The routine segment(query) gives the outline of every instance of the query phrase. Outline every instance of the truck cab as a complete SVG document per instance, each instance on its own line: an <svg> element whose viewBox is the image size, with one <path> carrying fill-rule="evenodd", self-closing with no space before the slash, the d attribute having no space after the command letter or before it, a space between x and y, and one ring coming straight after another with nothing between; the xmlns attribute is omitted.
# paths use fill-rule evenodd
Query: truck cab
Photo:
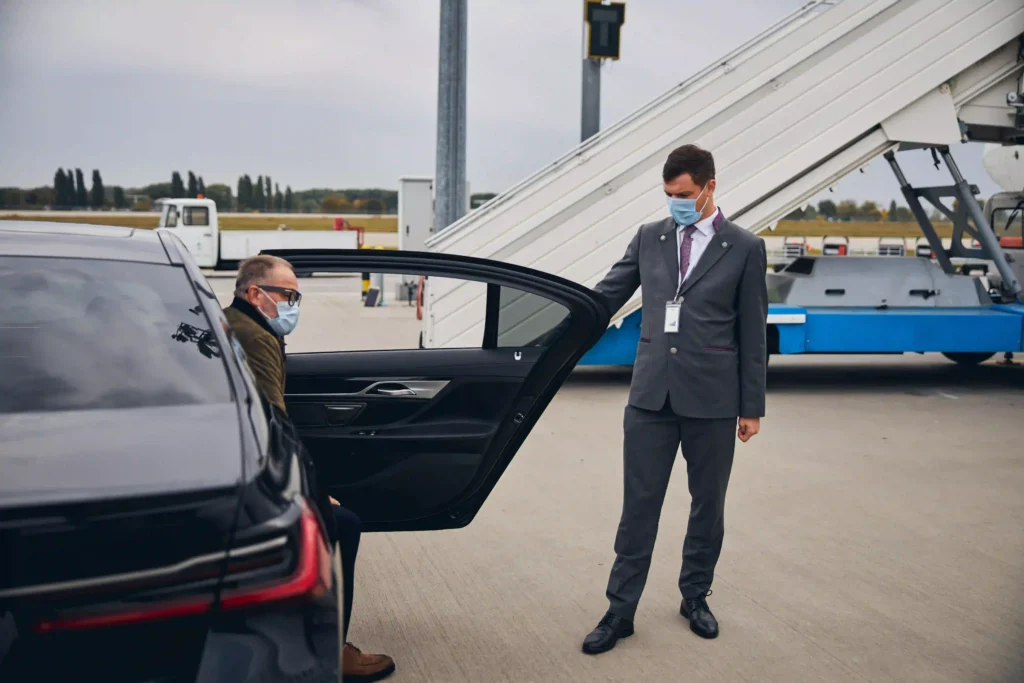
<svg viewBox="0 0 1024 683"><path fill-rule="evenodd" d="M987 200L984 209L985 215L1002 249L1010 258L1010 266L1018 280L1024 281L1024 192L1001 192L993 195ZM1001 281L997 275L989 277L997 287Z"/></svg>
<svg viewBox="0 0 1024 683"><path fill-rule="evenodd" d="M219 258L218 227L217 207L214 201L206 198L159 199L160 215L158 227L173 230L187 247L201 268L212 268L217 266Z"/></svg>

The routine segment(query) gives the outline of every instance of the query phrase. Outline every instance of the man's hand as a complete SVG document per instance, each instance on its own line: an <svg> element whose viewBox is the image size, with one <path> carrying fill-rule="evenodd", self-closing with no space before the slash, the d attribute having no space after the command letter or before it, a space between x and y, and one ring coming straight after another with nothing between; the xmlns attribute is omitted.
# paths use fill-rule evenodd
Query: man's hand
<svg viewBox="0 0 1024 683"><path fill-rule="evenodd" d="M340 508L340 504L337 500L330 496L328 496L329 498L330 503L335 506L339 506Z"/></svg>
<svg viewBox="0 0 1024 683"><path fill-rule="evenodd" d="M740 440L745 443L754 436L759 433L760 427L760 418L750 418L740 417L738 421L738 431L737 435Z"/></svg>

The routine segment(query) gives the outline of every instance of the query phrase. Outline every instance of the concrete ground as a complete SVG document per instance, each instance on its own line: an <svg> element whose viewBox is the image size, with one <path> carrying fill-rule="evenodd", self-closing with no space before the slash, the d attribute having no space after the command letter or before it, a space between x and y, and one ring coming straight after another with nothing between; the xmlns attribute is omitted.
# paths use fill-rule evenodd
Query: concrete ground
<svg viewBox="0 0 1024 683"><path fill-rule="evenodd" d="M365 535L358 564L356 606L350 638L366 651L386 651L397 659L396 682L567 681L1024 681L1024 441L1024 366L1002 367L992 362L965 372L939 356L909 357L796 357L771 360L767 414L761 435L737 449L727 508L727 533L710 603L721 624L721 638L708 642L695 637L679 615L676 582L689 502L683 466L677 466L664 507L659 540L634 636L599 658L582 655L579 644L606 609L604 593L621 502L621 421L630 377L626 371L580 369L555 398L473 523L462 531ZM363 309L358 306L358 279L317 278L302 281L308 295L291 351L414 346L417 326L409 308ZM226 297L231 281L217 278L214 286Z"/></svg>

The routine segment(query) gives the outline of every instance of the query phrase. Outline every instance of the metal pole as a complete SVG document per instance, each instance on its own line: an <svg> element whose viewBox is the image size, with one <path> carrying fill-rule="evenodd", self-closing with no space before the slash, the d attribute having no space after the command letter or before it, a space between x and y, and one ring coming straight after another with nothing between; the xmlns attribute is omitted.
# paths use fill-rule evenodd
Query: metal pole
<svg viewBox="0 0 1024 683"><path fill-rule="evenodd" d="M978 204L969 185L961 173L952 156L948 147L941 147L939 151L951 174L960 193L960 199L975 223L978 239L983 249L994 262L998 271L1002 277L1005 288L1011 292L1019 299L1023 289L1008 262L1007 257L985 217L982 209Z"/></svg>
<svg viewBox="0 0 1024 683"><path fill-rule="evenodd" d="M600 131L600 78L601 60L584 58L582 72L582 97L581 120L581 141L585 141Z"/></svg>
<svg viewBox="0 0 1024 683"><path fill-rule="evenodd" d="M467 0L440 0L440 29L435 197L435 217L433 232L440 232L463 215L466 202L466 75L467 49Z"/></svg>
<svg viewBox="0 0 1024 683"><path fill-rule="evenodd" d="M376 287L379 291L378 298L375 306L385 306L385 275L382 273L377 273L373 275Z"/></svg>

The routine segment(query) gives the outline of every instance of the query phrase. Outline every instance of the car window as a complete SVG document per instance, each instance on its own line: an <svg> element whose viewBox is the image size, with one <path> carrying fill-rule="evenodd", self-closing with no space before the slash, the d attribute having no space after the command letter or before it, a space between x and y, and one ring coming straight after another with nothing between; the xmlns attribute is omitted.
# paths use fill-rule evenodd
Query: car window
<svg viewBox="0 0 1024 683"><path fill-rule="evenodd" d="M100 260L0 257L0 368L0 413L127 408L212 403L230 400L230 390L219 344L183 270L172 266Z"/></svg>
<svg viewBox="0 0 1024 683"><path fill-rule="evenodd" d="M209 210L205 207L186 207L183 209L182 222L184 226L209 226Z"/></svg>
<svg viewBox="0 0 1024 683"><path fill-rule="evenodd" d="M501 348L546 345L546 336L568 317L569 311L565 306L534 294L502 286L498 314L498 325L497 346Z"/></svg>
<svg viewBox="0 0 1024 683"><path fill-rule="evenodd" d="M299 280L303 297L299 325L288 338L289 352L381 351L426 348L505 348L548 346L557 338L569 313L566 307L547 298L513 288L494 286L490 296L488 283L457 278L404 273L368 274L353 272ZM212 283L222 304L226 306L232 302L234 282L229 279L213 279ZM438 314L426 315L429 306ZM486 325L490 316L493 327Z"/></svg>
<svg viewBox="0 0 1024 683"><path fill-rule="evenodd" d="M1020 238L1024 233L1024 206L1019 206L1015 208L1007 208L994 211L992 217L992 226L997 238L1008 237L1015 237Z"/></svg>

